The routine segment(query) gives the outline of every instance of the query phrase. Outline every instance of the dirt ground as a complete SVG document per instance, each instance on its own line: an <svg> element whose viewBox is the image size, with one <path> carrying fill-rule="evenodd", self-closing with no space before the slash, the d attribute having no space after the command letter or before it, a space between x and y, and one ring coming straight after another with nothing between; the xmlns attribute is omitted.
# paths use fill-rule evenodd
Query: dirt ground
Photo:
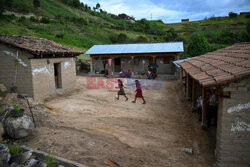
<svg viewBox="0 0 250 167"><path fill-rule="evenodd" d="M191 112L190 103L185 100L182 89L175 80L163 81L164 88L159 90L149 89L143 91L147 104L141 104L142 100L138 99L137 103L131 103L134 97L134 90L130 89L124 89L130 99L126 102L124 97L121 97L119 101L115 99L118 90L96 89L86 89L86 77L79 77L77 79L77 89L73 92L55 98L44 103L47 108L43 115L35 113L37 123L37 127L32 136L26 139L21 141L21 143L44 151L52 151L62 157L93 167L107 167L104 161L109 159L118 163L123 167L198 167L215 166L214 149L215 139L205 131L201 129L197 114ZM193 148L194 152L193 156L189 154L179 151L181 147Z"/></svg>

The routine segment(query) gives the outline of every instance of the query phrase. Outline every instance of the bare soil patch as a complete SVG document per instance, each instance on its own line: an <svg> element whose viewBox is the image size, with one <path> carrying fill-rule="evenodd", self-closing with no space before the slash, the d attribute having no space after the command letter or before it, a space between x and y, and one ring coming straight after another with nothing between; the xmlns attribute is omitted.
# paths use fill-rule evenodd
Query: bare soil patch
<svg viewBox="0 0 250 167"><path fill-rule="evenodd" d="M38 125L32 136L26 139L21 141L21 143L44 151L53 151L59 156L93 167L103 167L108 166L103 162L108 159L116 162L124 167L160 167L183 166L191 167L196 166L213 166L215 162L214 151L215 139L209 135L206 131L202 130L196 114L191 112L190 105L185 99L181 88L175 80L169 81L164 81L164 87L160 90L143 90L147 104L143 105L141 99L138 99L137 103L131 103L135 94L134 90L125 90L129 99L126 103L125 98L121 97L119 101L116 100L117 90L86 89L86 77L77 77L77 90L67 94L53 99L45 103L46 111L42 112L35 112L36 120ZM191 155L179 151L179 147L184 147L193 148L195 154Z"/></svg>

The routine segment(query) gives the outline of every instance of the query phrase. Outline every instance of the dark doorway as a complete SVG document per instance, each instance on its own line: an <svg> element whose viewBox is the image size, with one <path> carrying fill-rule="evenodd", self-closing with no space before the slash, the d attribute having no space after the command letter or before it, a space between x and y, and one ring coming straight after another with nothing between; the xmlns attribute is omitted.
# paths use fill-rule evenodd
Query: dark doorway
<svg viewBox="0 0 250 167"><path fill-rule="evenodd" d="M54 71L55 83L55 87L58 88L62 88L62 84L61 71L61 63L54 63Z"/></svg>
<svg viewBox="0 0 250 167"><path fill-rule="evenodd" d="M114 60L115 68L115 72L120 72L121 70L121 58L115 58Z"/></svg>

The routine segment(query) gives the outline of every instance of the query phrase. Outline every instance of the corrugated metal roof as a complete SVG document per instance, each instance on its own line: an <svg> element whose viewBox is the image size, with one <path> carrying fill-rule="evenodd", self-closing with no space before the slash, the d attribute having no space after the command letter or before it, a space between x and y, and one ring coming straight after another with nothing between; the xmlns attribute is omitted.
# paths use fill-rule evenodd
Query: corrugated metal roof
<svg viewBox="0 0 250 167"><path fill-rule="evenodd" d="M88 50L85 54L91 54L89 55L98 54L122 54L141 53L158 53L177 52L182 52L184 51L183 46L183 42L169 42L167 43L154 43L134 44L120 44L100 45L95 45Z"/></svg>
<svg viewBox="0 0 250 167"><path fill-rule="evenodd" d="M181 66L177 64L177 63L188 60L188 59L192 59L188 57L188 58L174 61L173 62L179 69Z"/></svg>

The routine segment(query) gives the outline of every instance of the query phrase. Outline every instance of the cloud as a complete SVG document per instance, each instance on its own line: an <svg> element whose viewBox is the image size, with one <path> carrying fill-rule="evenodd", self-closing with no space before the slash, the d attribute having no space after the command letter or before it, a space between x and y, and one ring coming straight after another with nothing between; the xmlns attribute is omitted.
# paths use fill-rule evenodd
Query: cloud
<svg viewBox="0 0 250 167"><path fill-rule="evenodd" d="M191 20L200 20L206 17L215 16L224 16L228 14L228 13L232 11L234 12L249 11L250 7L250 1L248 0L198 0L168 0L170 1L162 0L103 0L81 0L81 2L86 3L92 7L96 5L96 3L100 3L102 9L110 13L116 14L125 13L128 15L133 16L137 19L145 18L147 19L151 19L151 13L154 20L161 19L165 22L179 22L183 18L188 18Z"/></svg>

